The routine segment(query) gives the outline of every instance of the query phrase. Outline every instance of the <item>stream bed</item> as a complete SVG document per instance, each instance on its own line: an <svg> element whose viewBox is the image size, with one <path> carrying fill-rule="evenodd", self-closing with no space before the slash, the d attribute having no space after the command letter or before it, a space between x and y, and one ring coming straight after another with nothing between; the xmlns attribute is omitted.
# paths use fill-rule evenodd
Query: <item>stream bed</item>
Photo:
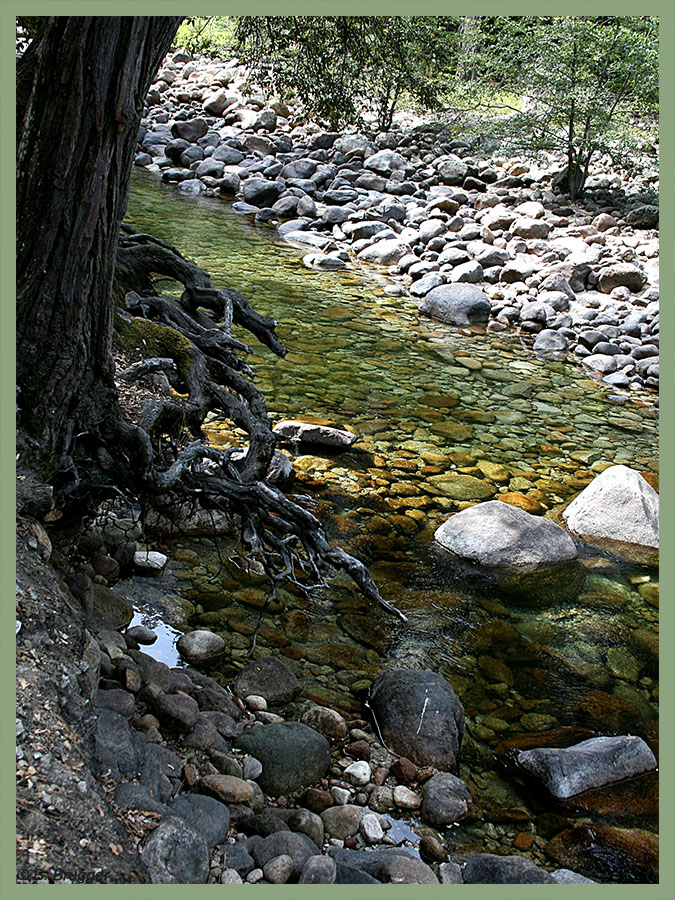
<svg viewBox="0 0 675 900"><path fill-rule="evenodd" d="M531 513L555 515L599 472L616 462L632 466L658 487L658 427L647 397L616 397L573 362L538 361L517 335L464 331L420 317L411 298L386 294L384 276L349 268L329 273L305 269L301 251L276 240L274 228L255 226L217 198L186 197L147 174L134 173L127 221L170 243L210 273L214 286L241 290L258 311L278 319L277 333L290 352L283 361L258 344L249 360L272 420L296 418L349 428L360 437L349 452L338 456L296 455L294 492L321 519L329 539L366 561L384 597L408 615L405 624L365 601L346 578L335 578L309 600L290 590L280 592L260 628L255 655L275 655L288 661L303 685L303 697L358 718L371 680L387 666L430 668L446 677L464 704L467 720L460 771L478 804L474 815L446 833L451 852L527 852L537 861L575 868L600 881L654 881L654 873L620 842L641 841L658 827L656 774L559 804L544 796L511 767L513 748L568 745L598 734L639 734L657 751L658 659L658 578L655 570L628 564L586 546L580 549L587 576L580 594L570 601L563 585L553 585L544 605L527 596L507 597L488 584L464 581L433 549L432 534L448 514L469 503L502 495ZM266 593L265 579L239 570L227 541L205 537L167 540L162 547L172 560L160 579L134 579L139 621L153 621L150 607L143 613L143 596L164 594L189 613L189 625L222 632L231 650L222 675L232 675L244 662ZM207 425L212 443L226 445L244 439L229 423L214 420ZM160 642L163 661L177 665L171 638ZM624 850L606 853L606 843Z"/></svg>

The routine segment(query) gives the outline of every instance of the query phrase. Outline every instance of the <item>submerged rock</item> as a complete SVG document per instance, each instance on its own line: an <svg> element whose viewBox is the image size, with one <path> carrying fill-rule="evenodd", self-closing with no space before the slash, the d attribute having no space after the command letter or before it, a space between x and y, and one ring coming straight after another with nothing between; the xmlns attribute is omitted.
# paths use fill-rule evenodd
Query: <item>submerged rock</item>
<svg viewBox="0 0 675 900"><path fill-rule="evenodd" d="M648 565L658 565L659 531L659 495L638 472L624 465L615 465L606 469L591 482L569 505L562 514L570 531L585 540L633 561Z"/></svg>
<svg viewBox="0 0 675 900"><path fill-rule="evenodd" d="M621 781L654 770L657 764L654 755L646 743L637 736L603 736L592 738L567 748L542 747L520 752L516 757L519 765L542 782L555 797L565 799L585 791Z"/></svg>

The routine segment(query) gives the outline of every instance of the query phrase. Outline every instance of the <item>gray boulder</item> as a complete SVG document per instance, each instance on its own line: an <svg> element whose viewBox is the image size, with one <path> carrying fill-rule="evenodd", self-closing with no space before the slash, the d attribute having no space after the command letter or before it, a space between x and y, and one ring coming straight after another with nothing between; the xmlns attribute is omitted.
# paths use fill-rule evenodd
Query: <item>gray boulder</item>
<svg viewBox="0 0 675 900"><path fill-rule="evenodd" d="M368 157L364 163L364 167L382 175L390 175L393 171L400 170L405 170L409 164L405 157L398 153L392 150L384 149Z"/></svg>
<svg viewBox="0 0 675 900"><path fill-rule="evenodd" d="M564 357L568 346L568 341L565 335L554 329L543 329L537 336L534 342L533 349L536 354L541 358L548 359L560 359Z"/></svg>
<svg viewBox="0 0 675 900"><path fill-rule="evenodd" d="M604 293L610 293L615 287L624 286L633 292L639 291L646 282L646 276L643 271L636 266L629 263L615 262L601 269L599 274L598 285L600 290Z"/></svg>
<svg viewBox="0 0 675 900"><path fill-rule="evenodd" d="M464 710L461 702L448 682L439 675L429 670L401 669L390 669L380 674L370 688L369 705L382 738L393 751L420 766L431 765L446 771L455 771L464 730Z"/></svg>
<svg viewBox="0 0 675 900"><path fill-rule="evenodd" d="M639 736L600 736L566 748L541 747L519 752L516 758L520 766L543 783L552 795L561 799L569 798L585 791L622 781L656 769L657 762L650 748Z"/></svg>
<svg viewBox="0 0 675 900"><path fill-rule="evenodd" d="M462 283L440 285L433 289L427 294L419 308L420 313L450 324L465 326L473 322L485 322L489 317L491 310L490 300L484 292L474 284Z"/></svg>
<svg viewBox="0 0 675 900"><path fill-rule="evenodd" d="M331 884L335 883L336 873L336 863L331 857L320 855L315 855L308 858L305 863L299 879L299 884Z"/></svg>
<svg viewBox="0 0 675 900"><path fill-rule="evenodd" d="M658 561L659 535L659 498L657 493L637 471L622 465L615 465L605 470L592 481L569 505L562 514L569 531L592 544L599 545L621 556L646 565L656 565Z"/></svg>
<svg viewBox="0 0 675 900"><path fill-rule="evenodd" d="M516 856L499 856L492 854L478 854L465 863L462 869L464 884L518 884L541 883L555 883L554 878L545 870L537 866L530 860L524 857Z"/></svg>
<svg viewBox="0 0 675 900"><path fill-rule="evenodd" d="M298 441L339 449L348 449L358 439L357 435L346 430L294 420L283 420L273 427L274 434L289 440Z"/></svg>
<svg viewBox="0 0 675 900"><path fill-rule="evenodd" d="M175 122L171 127L171 133L174 138L179 138L187 141L192 144L208 133L208 126L204 119L200 118L194 118L186 121Z"/></svg>
<svg viewBox="0 0 675 900"><path fill-rule="evenodd" d="M210 861L209 850L206 840L200 833L180 818L165 818L151 834L141 852L141 856L153 883L176 883L180 884L197 883L205 883L208 877Z"/></svg>
<svg viewBox="0 0 675 900"><path fill-rule="evenodd" d="M253 177L246 180L243 185L243 199L247 203L257 207L271 207L279 197L282 191L281 187L277 182L268 180L261 177Z"/></svg>
<svg viewBox="0 0 675 900"><path fill-rule="evenodd" d="M298 722L286 722L260 726L245 733L235 739L235 746L252 755L262 763L263 771L258 780L260 787L271 796L290 793L300 788L312 785L324 776L330 765L330 745L323 735Z"/></svg>
<svg viewBox="0 0 675 900"><path fill-rule="evenodd" d="M318 855L320 850L309 837L303 834L287 831L279 831L268 836L255 844L251 851L255 863L262 868L273 859L282 855L290 857L293 864L290 880L297 882L307 861L312 857Z"/></svg>
<svg viewBox="0 0 675 900"><path fill-rule="evenodd" d="M433 826L440 827L457 822L467 814L472 803L472 798L466 784L459 778L449 773L442 772L432 777L425 782L422 791L422 803L420 812L423 821Z"/></svg>
<svg viewBox="0 0 675 900"><path fill-rule="evenodd" d="M360 260L382 266L388 266L397 263L405 254L410 253L411 249L409 245L397 238L392 238L379 241L360 251L357 255Z"/></svg>
<svg viewBox="0 0 675 900"><path fill-rule="evenodd" d="M453 154L448 154L437 159L434 164L439 177L442 182L447 185L461 185L468 172L468 168L465 162L460 158Z"/></svg>
<svg viewBox="0 0 675 900"><path fill-rule="evenodd" d="M479 565L491 567L505 567L555 564L575 559L578 554L573 541L565 531L550 520L530 514L510 504L495 500L485 502L454 514L435 531L434 538L441 546L456 555Z"/></svg>
<svg viewBox="0 0 675 900"><path fill-rule="evenodd" d="M288 702L301 691L301 686L291 669L285 662L274 657L263 657L247 665L236 677L233 683L234 692L244 699L250 695L262 696L269 704L283 704Z"/></svg>
<svg viewBox="0 0 675 900"><path fill-rule="evenodd" d="M198 794L185 794L178 797L169 805L168 810L171 816L182 819L203 836L210 848L222 842L228 837L230 820L229 809L225 804L212 797Z"/></svg>
<svg viewBox="0 0 675 900"><path fill-rule="evenodd" d="M176 647L181 657L189 663L197 665L212 662L223 654L225 647L225 642L222 637L207 630L199 629L182 635L177 642Z"/></svg>

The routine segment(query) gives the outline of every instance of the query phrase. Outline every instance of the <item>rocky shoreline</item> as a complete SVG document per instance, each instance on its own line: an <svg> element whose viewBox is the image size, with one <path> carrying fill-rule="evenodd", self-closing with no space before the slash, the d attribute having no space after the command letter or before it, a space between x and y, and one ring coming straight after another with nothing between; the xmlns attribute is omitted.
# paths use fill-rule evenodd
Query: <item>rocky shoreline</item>
<svg viewBox="0 0 675 900"><path fill-rule="evenodd" d="M658 174L655 161L640 177L625 182L604 158L592 170L585 199L572 204L563 192L566 177L559 160L544 156L536 164L500 157L490 137L469 143L444 124L403 116L396 131L371 135L327 133L301 119L281 101L247 93L246 71L234 60L216 61L176 53L166 61L147 97L148 107L140 132L136 163L188 194L220 195L233 203L233 209L275 229L278 237L307 251L303 261L309 267L336 269L349 265L375 266L387 273L389 293L411 296L423 314L463 328L477 322L492 331L517 329L541 359L572 358L622 396L645 389L657 407L659 334L658 291Z"/></svg>
<svg viewBox="0 0 675 900"><path fill-rule="evenodd" d="M557 818L548 840L529 832L527 814L514 806L492 830L495 842L456 854L444 831L457 822L483 818L479 794L458 775L466 712L448 681L427 669L385 668L370 686L363 718L351 718L306 698L291 666L276 656L259 656L225 684L207 674L226 648L222 637L202 628L186 632L177 645L186 666L169 667L144 650L158 639L152 629L131 625L133 606L112 588L121 577L159 573L167 558L141 548L138 524L112 510L105 527L93 527L78 539L79 566L72 568L36 519L20 519L17 535L17 755L19 835L17 883L64 882L429 884L584 883L584 849L589 843L625 862L644 882L658 879L658 837L642 829ZM234 208L304 249L307 267L377 266L387 274L389 294L409 294L426 314L461 328L478 323L493 331L518 328L543 360L568 353L613 389L626 394L658 389L658 212L647 183L626 188L607 171L596 173L592 197L574 206L553 190L556 170L485 155L430 123L382 135L334 135L298 122L282 103L243 95L244 73L235 61L192 60L180 53L169 57L150 92L136 162L189 194L218 194L234 200ZM562 747L551 732L537 744L507 748L523 778L533 779L550 798L565 798L654 775L657 763L646 741L625 733L569 729ZM642 530L608 537L652 551L657 509L652 490ZM587 540L605 540L604 525L581 504L576 531ZM497 840L505 823L516 831L511 854ZM641 498L649 486L630 469ZM67 585L55 573L71 569Z"/></svg>

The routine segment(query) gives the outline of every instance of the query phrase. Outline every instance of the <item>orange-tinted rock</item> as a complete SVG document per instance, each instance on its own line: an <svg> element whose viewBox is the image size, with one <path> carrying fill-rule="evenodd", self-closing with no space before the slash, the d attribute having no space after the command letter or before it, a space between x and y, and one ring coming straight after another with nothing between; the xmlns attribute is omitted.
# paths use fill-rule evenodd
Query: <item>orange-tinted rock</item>
<svg viewBox="0 0 675 900"><path fill-rule="evenodd" d="M571 869L592 878L605 879L620 883L630 882L651 883L658 882L658 835L643 829L627 829L604 825L581 824L558 834L545 846L546 853L557 865Z"/></svg>

